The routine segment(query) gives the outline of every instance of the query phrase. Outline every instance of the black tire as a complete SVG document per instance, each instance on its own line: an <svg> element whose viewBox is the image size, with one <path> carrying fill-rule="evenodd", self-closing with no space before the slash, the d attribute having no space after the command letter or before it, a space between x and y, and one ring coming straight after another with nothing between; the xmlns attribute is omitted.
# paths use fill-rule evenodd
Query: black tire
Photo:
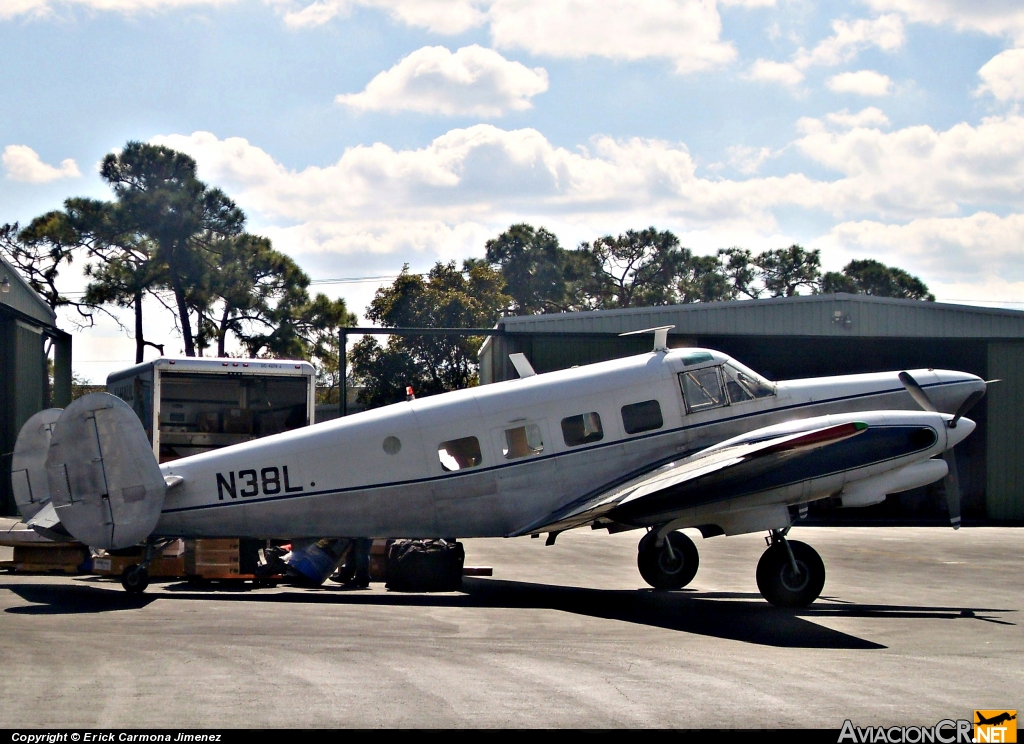
<svg viewBox="0 0 1024 744"><path fill-rule="evenodd" d="M790 540L788 542L800 573L794 575L786 546L780 543L771 546L764 552L757 565L756 576L757 585L761 593L768 602L774 606L792 608L806 607L816 600L820 595L825 583L825 567L818 553L810 546L802 542Z"/></svg>
<svg viewBox="0 0 1024 744"><path fill-rule="evenodd" d="M647 583L654 588L664 590L679 589L689 584L696 575L699 565L699 553L691 539L681 532L674 531L665 536L666 542L671 542L672 554L664 544L660 549L655 547L655 533L652 531L639 542L637 563L640 574Z"/></svg>
<svg viewBox="0 0 1024 744"><path fill-rule="evenodd" d="M126 567L122 573L121 582L124 589L129 593L136 594L144 592L149 584L149 577L147 569L134 564Z"/></svg>

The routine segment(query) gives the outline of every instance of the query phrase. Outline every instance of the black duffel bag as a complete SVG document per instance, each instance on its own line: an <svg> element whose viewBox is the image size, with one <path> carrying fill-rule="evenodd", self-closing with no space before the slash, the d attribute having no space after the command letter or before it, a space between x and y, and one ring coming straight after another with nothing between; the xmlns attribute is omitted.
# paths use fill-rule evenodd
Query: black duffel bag
<svg viewBox="0 0 1024 744"><path fill-rule="evenodd" d="M458 591L461 586L465 553L463 545L458 542L442 540L398 540L389 546L386 574L386 586L388 590L408 592L435 592Z"/></svg>

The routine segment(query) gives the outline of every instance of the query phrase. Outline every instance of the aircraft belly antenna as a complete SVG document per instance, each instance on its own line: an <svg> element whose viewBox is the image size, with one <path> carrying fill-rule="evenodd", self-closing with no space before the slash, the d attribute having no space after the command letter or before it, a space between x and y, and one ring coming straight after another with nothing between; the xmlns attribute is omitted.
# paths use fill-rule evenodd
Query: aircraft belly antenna
<svg viewBox="0 0 1024 744"><path fill-rule="evenodd" d="M654 333L654 344L653 351L658 352L668 352L668 331L675 328L675 324L622 333L619 334L620 337L624 336L637 335L652 332Z"/></svg>

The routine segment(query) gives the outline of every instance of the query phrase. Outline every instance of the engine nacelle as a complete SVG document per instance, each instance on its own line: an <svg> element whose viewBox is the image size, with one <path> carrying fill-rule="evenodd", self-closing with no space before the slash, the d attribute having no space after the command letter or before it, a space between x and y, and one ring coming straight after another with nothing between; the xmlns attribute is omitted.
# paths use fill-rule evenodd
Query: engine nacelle
<svg viewBox="0 0 1024 744"><path fill-rule="evenodd" d="M847 484L840 495L840 507L864 507L882 502L888 494L897 493L924 486L939 480L948 475L948 465L943 459L929 459L906 466L900 469Z"/></svg>

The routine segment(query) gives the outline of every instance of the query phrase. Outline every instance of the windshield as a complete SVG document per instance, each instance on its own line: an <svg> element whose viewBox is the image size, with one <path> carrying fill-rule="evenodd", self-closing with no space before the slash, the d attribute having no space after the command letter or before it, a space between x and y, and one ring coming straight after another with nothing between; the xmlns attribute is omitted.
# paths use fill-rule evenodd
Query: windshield
<svg viewBox="0 0 1024 744"><path fill-rule="evenodd" d="M767 397L775 394L775 385L758 374L738 362L731 361L724 364L723 368L725 373L726 385L732 402Z"/></svg>

